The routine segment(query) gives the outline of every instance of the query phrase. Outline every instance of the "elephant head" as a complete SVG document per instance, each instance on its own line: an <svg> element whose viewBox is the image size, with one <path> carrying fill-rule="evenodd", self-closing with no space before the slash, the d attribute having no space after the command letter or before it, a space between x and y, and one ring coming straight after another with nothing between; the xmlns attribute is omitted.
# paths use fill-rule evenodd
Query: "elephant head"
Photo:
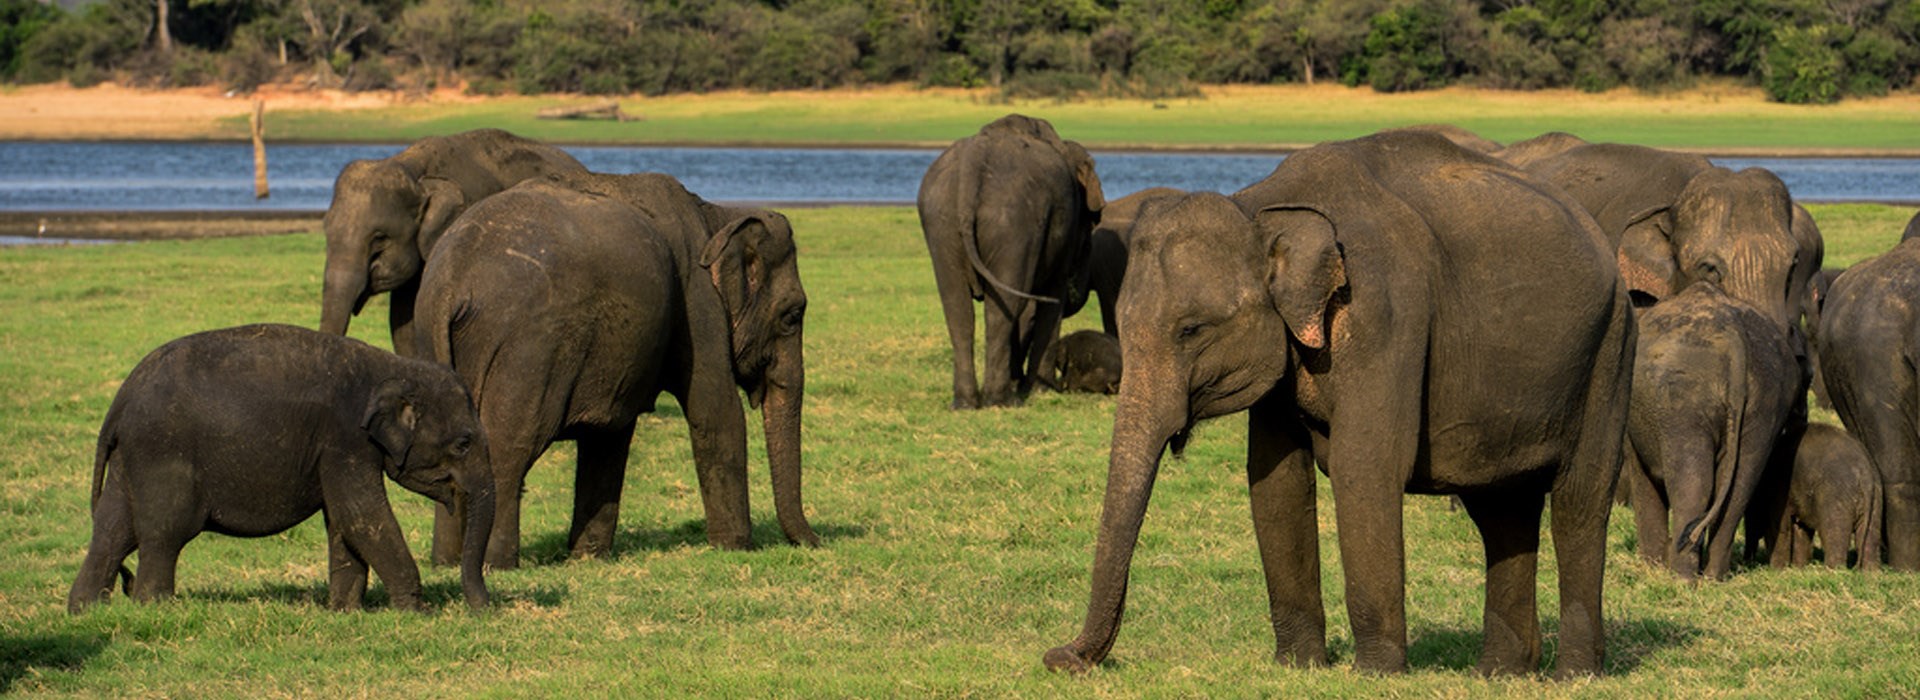
<svg viewBox="0 0 1920 700"><path fill-rule="evenodd" d="M1802 261L1802 244L1793 231L1794 205L1785 186L1773 173L1756 167L1737 172L1715 167L1690 179L1670 210L1675 292L1696 281L1711 281L1732 296L1754 305L1783 329L1798 321L1806 281L1820 261Z"/></svg>
<svg viewBox="0 0 1920 700"><path fill-rule="evenodd" d="M395 482L465 515L465 535L462 543L461 564L464 597L471 609L482 609L490 603L483 576L486 550L495 512L494 486L485 436L468 390L449 369L423 361L395 358L418 370L415 377L386 379L371 390L360 426L385 456L385 472Z"/></svg>
<svg viewBox="0 0 1920 700"><path fill-rule="evenodd" d="M732 364L737 384L747 393L750 405L761 410L778 517L786 537L795 544L818 545L818 538L804 517L801 494L801 420L805 378L802 334L807 300L798 271L792 230L785 216L767 211L750 211L726 223L705 243L698 262L718 290L731 330Z"/></svg>
<svg viewBox="0 0 1920 700"><path fill-rule="evenodd" d="M390 160L360 160L349 163L335 181L332 200L323 220L327 257L323 287L322 332L345 335L352 315L357 315L368 299L375 294L393 291L418 280L428 251L442 231L467 203L461 188L450 180L421 176L417 171Z"/></svg>
<svg viewBox="0 0 1920 700"><path fill-rule="evenodd" d="M1119 301L1123 366L1111 445L1108 480L1094 562L1093 587L1085 625L1077 640L1047 653L1046 664L1055 669L1082 669L1103 660L1112 647L1122 616L1131 557L1163 452L1198 421L1247 409L1274 390L1296 361L1323 351L1339 340L1342 324L1328 313L1346 287L1345 263L1330 221L1312 208L1280 206L1249 215L1224 195L1202 193L1148 203L1133 236L1130 262Z"/></svg>

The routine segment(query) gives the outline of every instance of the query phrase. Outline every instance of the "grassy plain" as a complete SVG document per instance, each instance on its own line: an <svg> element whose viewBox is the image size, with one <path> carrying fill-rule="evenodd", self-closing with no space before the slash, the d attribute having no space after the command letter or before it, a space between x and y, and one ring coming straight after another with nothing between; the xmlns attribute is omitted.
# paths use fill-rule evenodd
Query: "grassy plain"
<svg viewBox="0 0 1920 700"><path fill-rule="evenodd" d="M1039 653L1077 633L1084 605L1113 407L1111 398L1040 394L1025 409L948 412L948 351L914 213L901 207L791 210L809 295L806 507L826 546L723 553L706 548L684 426L670 400L642 424L633 449L615 556L601 561L564 559L571 448L558 445L531 474L525 526L529 566L489 577L498 608L480 617L464 613L455 570L424 568L433 615L385 611L382 584L374 585L374 611L342 615L325 610L325 537L317 519L279 536L247 541L208 534L184 552L178 600L147 607L116 599L77 618L66 615L63 598L86 548L89 466L98 425L122 377L153 346L188 332L249 322L315 323L324 243L318 234L42 249L0 247L0 533L0 694L138 697L1064 697L1903 696L1920 687L1920 576L1808 570L1740 570L1730 581L1690 587L1636 561L1628 511L1615 509L1607 579L1608 675L1558 684L1537 677L1485 680L1471 672L1480 640L1482 559L1471 524L1439 498L1407 498L1411 674L1380 679L1355 674L1329 497L1322 480L1321 538L1333 669L1298 671L1274 666L1241 469L1244 420L1229 417L1201 426L1184 460L1165 463L1135 562L1127 622L1110 663L1083 679L1046 673ZM1889 247L1910 212L1872 205L1814 206L1839 264ZM778 541L759 437L752 439L756 539ZM419 558L431 520L425 499L392 487L394 506ZM1541 601L1549 658L1558 621L1552 557L1543 557ZM384 307L376 300L352 334L384 347ZM1098 327L1092 315L1070 319L1070 327Z"/></svg>
<svg viewBox="0 0 1920 700"><path fill-rule="evenodd" d="M942 146L1013 110L1049 119L1064 136L1095 148L1279 149L1360 136L1383 128L1435 122L1453 123L1505 144L1557 129L1593 140L1732 152L1920 151L1920 95L1908 94L1815 107L1770 103L1755 89L1719 85L1661 95L1619 90L1597 95L1572 91L1509 92L1461 88L1396 94L1333 85L1206 88L1200 96L1159 100L1115 99L1005 101L986 91L894 87L853 90L624 97L621 107L642 120L537 120L539 108L604 102L606 98L550 96L401 102L377 109L276 109L270 99L269 135L272 139L406 142L422 136L492 126L559 143L882 145ZM223 128L234 137L245 137L245 117L230 117Z"/></svg>

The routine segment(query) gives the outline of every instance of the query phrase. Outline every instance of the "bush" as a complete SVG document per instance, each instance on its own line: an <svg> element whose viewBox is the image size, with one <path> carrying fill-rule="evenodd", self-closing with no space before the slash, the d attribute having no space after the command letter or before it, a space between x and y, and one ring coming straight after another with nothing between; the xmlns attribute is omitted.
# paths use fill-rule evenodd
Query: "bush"
<svg viewBox="0 0 1920 700"><path fill-rule="evenodd" d="M1830 25L1815 25L1803 27L1789 25L1776 28L1773 34L1774 43L1767 50L1764 62L1763 86L1769 98L1780 102L1798 104L1825 104L1834 102L1840 96L1844 65L1841 54L1833 44L1838 27Z"/></svg>
<svg viewBox="0 0 1920 700"><path fill-rule="evenodd" d="M48 26L60 20L63 15L57 5L45 4L36 0L0 0L0 79L11 79L20 72L24 45L35 35Z"/></svg>
<svg viewBox="0 0 1920 700"><path fill-rule="evenodd" d="M1449 81L1444 37L1440 25L1441 19L1421 4L1382 11L1369 20L1370 30L1363 43L1365 62L1350 67L1360 69L1343 76L1350 84L1367 83L1377 91L1391 92L1442 87Z"/></svg>
<svg viewBox="0 0 1920 700"><path fill-rule="evenodd" d="M273 80L280 67L276 54L257 39L247 38L235 42L230 49L221 56L219 66L219 82L231 91L249 92Z"/></svg>
<svg viewBox="0 0 1920 700"><path fill-rule="evenodd" d="M363 91L392 89L397 85L395 75L384 59L377 55L370 55L353 62L350 67L343 88L349 91Z"/></svg>
<svg viewBox="0 0 1920 700"><path fill-rule="evenodd" d="M947 53L940 56L932 62L922 82L926 86L974 88L984 84L984 79L979 68L967 56L951 53Z"/></svg>

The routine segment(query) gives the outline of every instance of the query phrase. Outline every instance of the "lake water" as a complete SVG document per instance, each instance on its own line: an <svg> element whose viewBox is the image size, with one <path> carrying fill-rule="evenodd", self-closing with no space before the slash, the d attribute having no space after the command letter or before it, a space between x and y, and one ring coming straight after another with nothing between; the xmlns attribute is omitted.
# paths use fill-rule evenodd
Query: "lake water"
<svg viewBox="0 0 1920 700"><path fill-rule="evenodd" d="M344 165L354 159L388 157L403 145L288 144L268 147L270 199L254 200L251 146L237 143L160 143L0 142L0 211L105 210L324 210L330 200L332 182ZM939 152L931 149L821 149L579 146L565 148L592 170L611 173L664 172L677 176L693 191L712 201L912 204L923 173ZM1732 168L1765 167L1779 175L1796 198L1809 201L1876 201L1920 203L1920 158L1798 159L1715 158L1714 162ZM1106 195L1111 199L1152 186L1232 192L1267 175L1284 156L1272 154L1094 152Z"/></svg>

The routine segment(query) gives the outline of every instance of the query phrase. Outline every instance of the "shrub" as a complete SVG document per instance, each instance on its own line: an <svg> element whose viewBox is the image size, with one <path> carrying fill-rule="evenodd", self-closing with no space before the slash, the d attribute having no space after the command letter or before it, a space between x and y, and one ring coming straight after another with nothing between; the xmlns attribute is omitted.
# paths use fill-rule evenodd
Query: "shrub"
<svg viewBox="0 0 1920 700"><path fill-rule="evenodd" d="M1780 102L1800 104L1828 104L1838 99L1843 77L1844 62L1833 41L1838 29L1831 25L1814 25L1806 27L1787 25L1774 29L1774 42L1767 50L1764 62L1763 86L1769 98Z"/></svg>

